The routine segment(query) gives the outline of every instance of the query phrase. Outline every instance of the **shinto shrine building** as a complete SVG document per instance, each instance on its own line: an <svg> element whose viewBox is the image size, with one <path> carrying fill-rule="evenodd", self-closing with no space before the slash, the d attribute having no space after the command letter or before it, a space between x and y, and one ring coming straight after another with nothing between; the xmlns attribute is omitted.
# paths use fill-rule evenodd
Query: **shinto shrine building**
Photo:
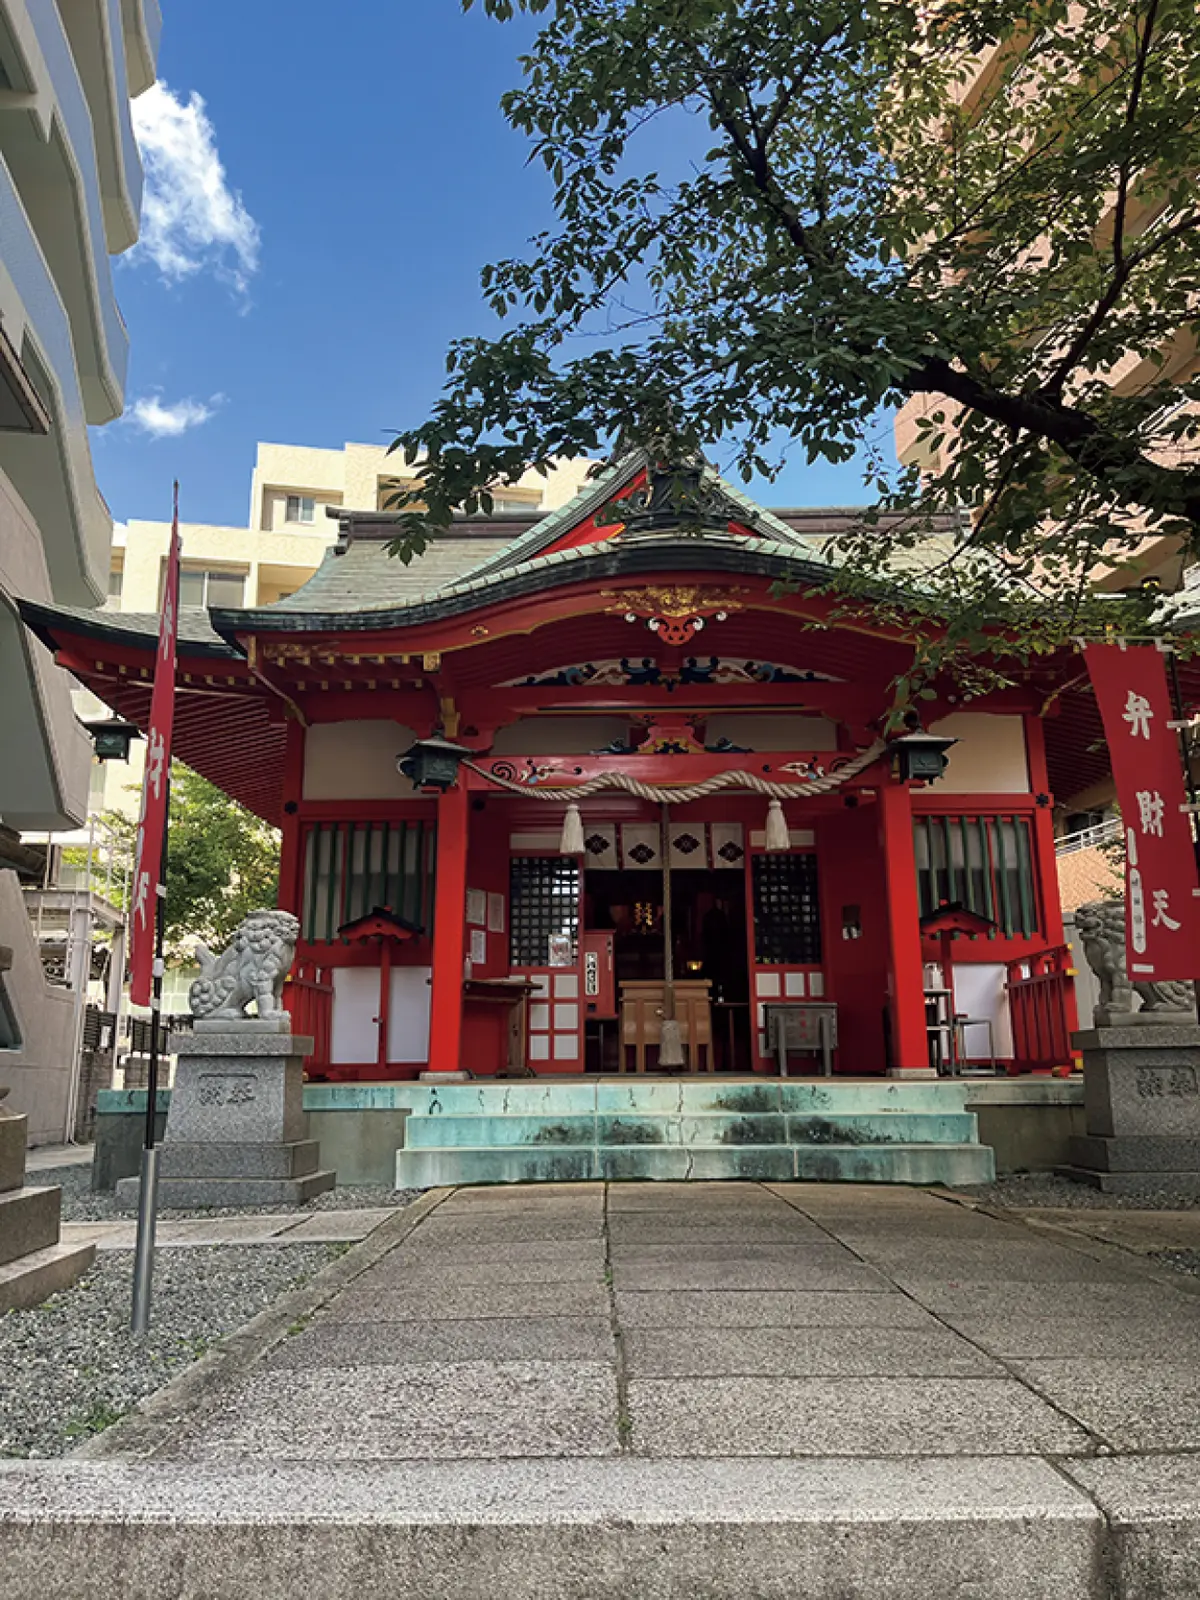
<svg viewBox="0 0 1200 1600"><path fill-rule="evenodd" d="M1067 1069L1073 1006L1056 880L1052 809L1106 774L1094 713L1073 661L1048 659L1012 671L1013 686L972 699L940 681L911 742L887 733L895 682L913 663L912 639L840 592L826 541L853 522L852 512L765 512L705 469L702 520L681 527L643 453L634 452L549 516L464 519L409 567L387 554L395 523L384 514L341 512L339 538L312 579L293 595L265 608L182 613L175 754L283 832L279 904L300 918L301 940L290 994L298 1029L315 1037L310 1082L410 1081L428 1073L550 1078L656 1070L665 1000L681 1024L688 1073L777 1075L781 1039L803 1047L783 1062L792 1073L820 1072L825 1054L835 1079L919 1076L965 1064L1015 1073ZM124 718L146 726L154 655L155 617L29 604L25 619L68 669Z"/></svg>

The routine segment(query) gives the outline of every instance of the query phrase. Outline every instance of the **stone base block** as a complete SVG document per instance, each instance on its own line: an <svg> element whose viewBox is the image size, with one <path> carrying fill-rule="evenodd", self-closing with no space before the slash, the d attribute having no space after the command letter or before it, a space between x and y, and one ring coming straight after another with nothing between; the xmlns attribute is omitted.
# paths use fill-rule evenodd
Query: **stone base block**
<svg viewBox="0 0 1200 1600"><path fill-rule="evenodd" d="M1111 1138L1090 1135L1072 1138L1069 1145L1069 1161L1074 1166L1106 1172L1160 1172L1165 1173L1200 1172L1200 1139L1141 1136L1124 1136Z"/></svg>
<svg viewBox="0 0 1200 1600"><path fill-rule="evenodd" d="M162 1144L160 1160L160 1180L205 1179L289 1180L306 1177L318 1171L320 1153L318 1143L312 1139L283 1144L170 1142Z"/></svg>
<svg viewBox="0 0 1200 1600"><path fill-rule="evenodd" d="M20 1188L24 1180L27 1133L27 1117L23 1115L6 1115L0 1110L0 1194Z"/></svg>
<svg viewBox="0 0 1200 1600"><path fill-rule="evenodd" d="M1056 1169L1059 1175L1084 1183L1102 1192L1116 1195L1142 1192L1148 1190L1169 1195L1174 1194L1183 1199L1200 1195L1200 1172L1164 1171L1125 1171L1115 1172L1070 1166Z"/></svg>
<svg viewBox="0 0 1200 1600"><path fill-rule="evenodd" d="M1102 1029L1074 1035L1074 1043L1083 1050L1087 1134L1103 1138L1138 1137L1200 1140L1200 1027L1162 1025L1140 1029Z"/></svg>
<svg viewBox="0 0 1200 1600"><path fill-rule="evenodd" d="M89 1269L95 1258L96 1248L94 1244L66 1244L58 1243L0 1267L0 1316L11 1310L26 1309L37 1305L53 1294L71 1286Z"/></svg>
<svg viewBox="0 0 1200 1600"><path fill-rule="evenodd" d="M296 1208L336 1186L336 1173L325 1169L295 1179L223 1178L184 1177L159 1180L158 1207L192 1210L229 1207L246 1208L281 1206ZM140 1180L132 1177L119 1180L116 1189L116 1203L122 1210L133 1211L137 1209Z"/></svg>
<svg viewBox="0 0 1200 1600"><path fill-rule="evenodd" d="M28 1187L0 1195L0 1266L56 1244L60 1236L60 1213L61 1191L58 1187Z"/></svg>

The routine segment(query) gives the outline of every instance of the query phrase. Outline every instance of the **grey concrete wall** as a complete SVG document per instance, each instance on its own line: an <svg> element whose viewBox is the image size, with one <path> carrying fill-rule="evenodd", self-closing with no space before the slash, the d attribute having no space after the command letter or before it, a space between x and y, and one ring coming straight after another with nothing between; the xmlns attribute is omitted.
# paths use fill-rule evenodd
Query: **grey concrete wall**
<svg viewBox="0 0 1200 1600"><path fill-rule="evenodd" d="M363 1111L324 1110L306 1112L307 1137L319 1141L321 1167L335 1169L339 1185L367 1184L391 1187L395 1184L396 1151L405 1145L405 1122L409 1114L406 1109Z"/></svg>
<svg viewBox="0 0 1200 1600"><path fill-rule="evenodd" d="M1082 1104L975 1105L981 1142L994 1148L997 1176L1014 1173L1048 1171L1069 1164L1068 1148L1071 1137L1085 1132L1085 1112Z"/></svg>
<svg viewBox="0 0 1200 1600"><path fill-rule="evenodd" d="M0 944L12 948L12 968L2 976L19 1025L23 1047L16 1050L0 1050L0 1087L9 1087L8 1110L28 1116L28 1142L30 1146L63 1141L75 1044L75 998L69 991L47 984L16 873L0 869Z"/></svg>

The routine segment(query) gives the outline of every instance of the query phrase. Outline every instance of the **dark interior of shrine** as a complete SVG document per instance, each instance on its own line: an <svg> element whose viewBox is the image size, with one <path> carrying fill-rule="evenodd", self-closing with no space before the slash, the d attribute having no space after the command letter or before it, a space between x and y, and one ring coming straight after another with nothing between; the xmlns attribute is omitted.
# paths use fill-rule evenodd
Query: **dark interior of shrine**
<svg viewBox="0 0 1200 1600"><path fill-rule="evenodd" d="M678 869L671 871L674 978L709 980L713 1015L714 1063L717 1070L750 1072L749 966L744 875L740 872ZM585 874L584 927L588 932L613 932L614 975L618 993L623 982L662 980L664 969L663 914L663 878L659 871L589 871ZM589 1070L618 1071L616 1027L589 1023L587 1066Z"/></svg>

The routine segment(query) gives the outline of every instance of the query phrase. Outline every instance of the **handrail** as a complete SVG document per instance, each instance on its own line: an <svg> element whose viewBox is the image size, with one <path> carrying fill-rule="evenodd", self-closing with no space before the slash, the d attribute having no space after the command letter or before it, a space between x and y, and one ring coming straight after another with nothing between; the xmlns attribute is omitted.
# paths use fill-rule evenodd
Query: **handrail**
<svg viewBox="0 0 1200 1600"><path fill-rule="evenodd" d="M1101 845L1118 836L1123 825L1118 817L1079 831L1056 840L1055 853L1059 857Z"/></svg>

